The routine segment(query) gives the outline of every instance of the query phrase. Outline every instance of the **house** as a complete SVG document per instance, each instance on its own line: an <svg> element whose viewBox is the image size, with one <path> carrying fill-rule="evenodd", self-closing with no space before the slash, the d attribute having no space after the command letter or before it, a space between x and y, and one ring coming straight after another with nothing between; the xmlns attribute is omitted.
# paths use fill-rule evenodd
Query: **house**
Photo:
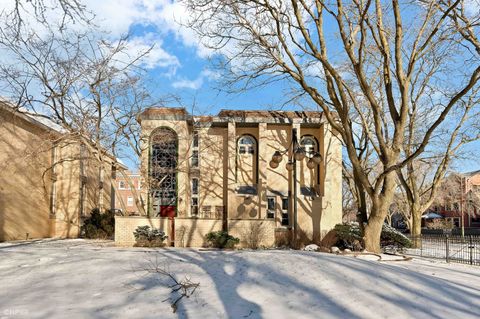
<svg viewBox="0 0 480 319"><path fill-rule="evenodd" d="M123 215L139 215L140 211L136 202L142 186L141 181L141 176L139 172L124 171L124 174L118 174L116 180L116 187L115 208L122 210Z"/></svg>
<svg viewBox="0 0 480 319"><path fill-rule="evenodd" d="M430 209L430 211L440 215L444 218L446 222L451 224L457 228L471 228L480 228L480 170L463 173L455 173L448 175L439 190L436 202Z"/></svg>
<svg viewBox="0 0 480 319"><path fill-rule="evenodd" d="M0 241L52 237L64 238L71 237L78 237L82 221L93 208L108 209L115 205L112 181L115 179L116 169L119 167L114 158L103 151L99 152L93 150L65 131L58 125L43 117L15 110L8 102L0 101Z"/></svg>
<svg viewBox="0 0 480 319"><path fill-rule="evenodd" d="M194 116L182 108L149 108L138 116L142 129L142 147L141 170L143 185L141 192L147 216L139 217L116 217L116 240L118 245L130 245L134 243L132 233L136 227L146 224L163 229L175 246L201 246L205 244L204 236L210 231L225 230L239 238L244 246L253 235L267 247L294 239L301 244L317 242L342 219L342 189L341 142L331 130L321 112L259 111L239 111L223 110L216 116ZM302 151L295 163L288 161Z"/></svg>

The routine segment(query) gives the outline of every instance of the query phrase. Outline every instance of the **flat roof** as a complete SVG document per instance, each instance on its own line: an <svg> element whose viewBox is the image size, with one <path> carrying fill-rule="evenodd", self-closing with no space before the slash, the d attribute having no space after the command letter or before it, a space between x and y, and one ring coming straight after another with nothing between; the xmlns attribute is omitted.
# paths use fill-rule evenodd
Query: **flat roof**
<svg viewBox="0 0 480 319"><path fill-rule="evenodd" d="M324 122L323 112L309 111L253 110L229 110L223 109L215 116L197 116L189 114L185 108L156 107L154 108L149 108L142 112L137 118L139 123L144 120L161 120L184 121L191 122L192 124L199 123L226 123L230 122L247 123L283 123L287 124L292 123L320 123Z"/></svg>

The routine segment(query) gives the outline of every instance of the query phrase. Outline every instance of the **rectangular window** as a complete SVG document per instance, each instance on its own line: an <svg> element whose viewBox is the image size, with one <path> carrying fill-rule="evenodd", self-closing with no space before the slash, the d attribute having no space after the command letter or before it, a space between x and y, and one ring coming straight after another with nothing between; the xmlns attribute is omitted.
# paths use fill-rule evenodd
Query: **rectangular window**
<svg viewBox="0 0 480 319"><path fill-rule="evenodd" d="M191 212L192 216L197 216L198 214L198 199L197 197L193 197L192 199Z"/></svg>
<svg viewBox="0 0 480 319"><path fill-rule="evenodd" d="M199 191L199 180L197 178L193 178L192 181L192 194L194 195L198 195Z"/></svg>
<svg viewBox="0 0 480 319"><path fill-rule="evenodd" d="M193 133L193 137L192 146L194 148L198 148L199 144L199 136L198 131L194 131Z"/></svg>
<svg viewBox="0 0 480 319"><path fill-rule="evenodd" d="M249 146L248 149L248 153L250 154L254 154L255 152L254 147L253 146Z"/></svg>
<svg viewBox="0 0 480 319"><path fill-rule="evenodd" d="M143 189L141 188L142 184L140 180L138 180L138 190L139 190Z"/></svg>
<svg viewBox="0 0 480 319"><path fill-rule="evenodd" d="M246 150L245 146L240 146L239 149L239 154L246 154Z"/></svg>
<svg viewBox="0 0 480 319"><path fill-rule="evenodd" d="M275 218L275 214L276 198L274 197L267 197L267 218L271 219L274 218Z"/></svg>
<svg viewBox="0 0 480 319"><path fill-rule="evenodd" d="M192 153L191 166L194 167L198 167L199 163L199 157L198 150L194 150Z"/></svg>
<svg viewBox="0 0 480 319"><path fill-rule="evenodd" d="M127 206L132 207L134 202L133 199L133 197L132 196L128 196L127 201Z"/></svg>
<svg viewBox="0 0 480 319"><path fill-rule="evenodd" d="M283 197L282 200L282 218L281 225L284 226L288 226L289 224L289 201L288 197Z"/></svg>
<svg viewBox="0 0 480 319"><path fill-rule="evenodd" d="M125 190L126 188L126 182L124 181L119 181L119 189L121 190Z"/></svg>

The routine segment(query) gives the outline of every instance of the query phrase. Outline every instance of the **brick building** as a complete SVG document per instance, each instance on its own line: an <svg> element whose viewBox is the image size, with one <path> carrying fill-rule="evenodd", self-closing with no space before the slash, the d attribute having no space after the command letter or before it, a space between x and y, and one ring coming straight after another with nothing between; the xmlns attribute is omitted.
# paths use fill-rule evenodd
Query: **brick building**
<svg viewBox="0 0 480 319"><path fill-rule="evenodd" d="M126 171L125 173L126 179L123 174L118 174L116 181L116 188L115 207L121 210L124 215L139 215L140 212L136 203L134 202L140 193L142 184L141 183L141 176L139 172Z"/></svg>
<svg viewBox="0 0 480 319"><path fill-rule="evenodd" d="M447 176L438 195L438 199L436 204L432 206L430 210L442 216L447 221L457 228L461 228L463 223L464 228L480 228L480 170L463 173L454 173Z"/></svg>

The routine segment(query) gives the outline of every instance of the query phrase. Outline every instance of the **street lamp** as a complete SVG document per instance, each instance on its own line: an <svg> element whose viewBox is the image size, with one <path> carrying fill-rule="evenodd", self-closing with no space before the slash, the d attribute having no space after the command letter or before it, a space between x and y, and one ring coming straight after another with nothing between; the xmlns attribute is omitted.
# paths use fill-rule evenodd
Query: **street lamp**
<svg viewBox="0 0 480 319"><path fill-rule="evenodd" d="M305 149L299 142L297 135L297 128L292 128L292 139L288 147L284 151L276 150L272 156L270 163L270 167L274 169L278 168L280 163L283 159L283 155L287 154L288 160L285 167L286 167L287 171L293 171L293 226L292 224L293 232L293 242L295 242L297 238L297 174L296 163L306 159L308 168L313 169L323 161L323 159L320 153L316 151L312 153L307 154ZM290 149L293 151L289 154Z"/></svg>

